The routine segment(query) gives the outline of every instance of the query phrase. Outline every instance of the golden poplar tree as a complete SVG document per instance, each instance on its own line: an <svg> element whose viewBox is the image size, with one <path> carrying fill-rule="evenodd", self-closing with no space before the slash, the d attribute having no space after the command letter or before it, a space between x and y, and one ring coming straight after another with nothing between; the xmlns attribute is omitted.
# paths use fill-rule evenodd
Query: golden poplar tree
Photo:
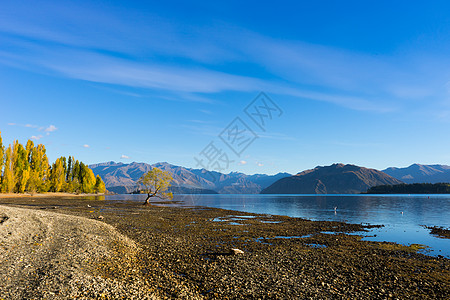
<svg viewBox="0 0 450 300"><path fill-rule="evenodd" d="M50 186L51 191L58 192L62 191L65 181L65 175L62 158L58 158L52 166L50 176Z"/></svg>
<svg viewBox="0 0 450 300"><path fill-rule="evenodd" d="M33 141L29 140L28 141L26 147L27 154L27 158L29 165L29 177L26 186L26 190L29 192L33 193L37 192L40 183L38 171L36 170L37 162L35 158L36 154L36 150Z"/></svg>
<svg viewBox="0 0 450 300"><path fill-rule="evenodd" d="M14 175L13 171L12 154L12 150L11 145L7 148L6 152L5 163L3 174L1 190L4 193L9 193L13 192L14 186Z"/></svg>
<svg viewBox="0 0 450 300"><path fill-rule="evenodd" d="M103 181L99 175L97 175L96 178L95 186L94 191L96 193L105 193L106 191L105 183Z"/></svg>
<svg viewBox="0 0 450 300"><path fill-rule="evenodd" d="M0 132L0 185L1 183L2 171L4 163L4 148L1 135L1 130Z"/></svg>
<svg viewBox="0 0 450 300"><path fill-rule="evenodd" d="M48 176L49 164L46 154L45 146L41 144L34 146L32 142L27 144L27 149L29 160L30 169L30 173L28 182L27 186L27 190L31 192L44 192L50 189Z"/></svg>
<svg viewBox="0 0 450 300"><path fill-rule="evenodd" d="M39 176L41 183L41 190L43 191L47 191L49 187L45 184L49 181L49 172L50 166L46 152L45 146L43 144L39 144L37 150L38 148L38 158L40 162L39 169Z"/></svg>
<svg viewBox="0 0 450 300"><path fill-rule="evenodd" d="M105 193L105 185L100 176L96 177L91 169L83 163L76 160L72 156L59 158L50 166L44 145L40 144L36 146L33 141L28 140L25 147L16 140L5 150L0 131L0 192L9 193L15 192L17 193L32 192L30 193L51 191L58 192L62 192Z"/></svg>
<svg viewBox="0 0 450 300"><path fill-rule="evenodd" d="M96 180L95 176L92 170L86 165L82 163L80 163L80 167L82 176L82 192L85 193L93 193L94 191Z"/></svg>
<svg viewBox="0 0 450 300"><path fill-rule="evenodd" d="M28 155L26 150L23 145L15 141L13 149L14 155L13 166L13 170L15 182L14 191L20 193L24 193L28 180L30 173L29 168Z"/></svg>

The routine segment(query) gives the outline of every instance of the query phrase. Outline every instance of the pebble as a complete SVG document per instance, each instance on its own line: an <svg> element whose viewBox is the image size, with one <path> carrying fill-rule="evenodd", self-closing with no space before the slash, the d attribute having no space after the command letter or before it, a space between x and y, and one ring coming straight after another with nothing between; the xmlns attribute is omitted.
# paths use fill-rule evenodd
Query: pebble
<svg viewBox="0 0 450 300"><path fill-rule="evenodd" d="M241 250L236 248L232 248L231 250L234 255L244 254L244 251Z"/></svg>

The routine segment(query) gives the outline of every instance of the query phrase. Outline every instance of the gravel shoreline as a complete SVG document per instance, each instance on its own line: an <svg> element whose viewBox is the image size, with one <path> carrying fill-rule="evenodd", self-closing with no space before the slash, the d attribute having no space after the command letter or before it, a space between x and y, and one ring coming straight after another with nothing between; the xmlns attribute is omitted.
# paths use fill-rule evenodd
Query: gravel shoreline
<svg viewBox="0 0 450 300"><path fill-rule="evenodd" d="M71 216L51 212L0 206L0 269L0 299L44 299L93 298L105 297L121 299L125 297L133 296L137 299L157 299L150 293L146 293L147 289L142 285L125 283L117 280L105 278L95 274L93 270L98 264L105 263L114 264L116 256L113 250L112 243L119 245L130 253L134 253L139 250L133 241L117 232L112 226L106 224L81 217Z"/></svg>
<svg viewBox="0 0 450 300"><path fill-rule="evenodd" d="M109 253L106 257L99 257L90 263L86 270L70 269L62 277L80 273L123 286L130 285L149 296L170 299L313 299L322 298L381 299L395 298L450 299L450 269L449 258L433 257L415 253L413 248L390 243L361 241L359 236L345 234L366 229L363 225L305 220L280 216L261 215L207 208L188 208L152 206L143 206L135 202L114 202L68 198L54 199L31 199L2 199L2 205L37 209L41 212L49 210L66 215L73 215L68 220L80 220L74 217L85 217L86 226L92 226L90 222L103 223L122 239L112 238L102 251ZM242 249L244 254L232 255L232 248ZM0 233L4 231L8 220L0 224ZM120 297L118 293L111 292L106 298ZM100 297L93 288L92 294L86 298ZM6 289L4 279L0 285L2 294ZM59 267L64 261L64 257L53 264ZM80 244L78 249L82 252L87 246ZM81 224L73 224L71 233ZM42 298L43 294L36 294L35 298ZM91 244L90 248L97 248L97 244ZM56 275L50 272L46 278ZM3 294L0 298L11 299ZM100 233L92 232L93 237ZM129 299L133 297L130 289Z"/></svg>

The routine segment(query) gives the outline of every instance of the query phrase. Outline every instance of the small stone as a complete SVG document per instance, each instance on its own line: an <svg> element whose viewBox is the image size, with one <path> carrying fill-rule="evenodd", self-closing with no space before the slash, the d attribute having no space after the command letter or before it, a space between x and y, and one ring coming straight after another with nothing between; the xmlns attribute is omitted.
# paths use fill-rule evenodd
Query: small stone
<svg viewBox="0 0 450 300"><path fill-rule="evenodd" d="M236 248L232 248L231 250L234 255L243 254L244 254L244 251L241 250Z"/></svg>
<svg viewBox="0 0 450 300"><path fill-rule="evenodd" d="M98 215L98 219L103 220L104 218L104 217L100 215L99 217Z"/></svg>

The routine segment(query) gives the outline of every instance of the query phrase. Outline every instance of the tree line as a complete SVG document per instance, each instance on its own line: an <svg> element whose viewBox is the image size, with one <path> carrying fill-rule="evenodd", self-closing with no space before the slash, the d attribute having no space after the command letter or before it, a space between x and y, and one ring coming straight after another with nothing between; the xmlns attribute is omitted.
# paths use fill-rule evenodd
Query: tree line
<svg viewBox="0 0 450 300"><path fill-rule="evenodd" d="M45 146L41 144L36 145L29 139L25 147L16 140L6 148L3 143L0 131L0 193L23 193L27 192L31 193L54 192L83 193L103 193L106 191L104 182L99 175L95 176L92 170L82 162L80 162L72 156L58 158L54 163L50 165L46 154Z"/></svg>
<svg viewBox="0 0 450 300"><path fill-rule="evenodd" d="M367 194L450 194L450 183L438 183L434 184L428 183L416 183L412 184L385 185L375 186L368 189Z"/></svg>

